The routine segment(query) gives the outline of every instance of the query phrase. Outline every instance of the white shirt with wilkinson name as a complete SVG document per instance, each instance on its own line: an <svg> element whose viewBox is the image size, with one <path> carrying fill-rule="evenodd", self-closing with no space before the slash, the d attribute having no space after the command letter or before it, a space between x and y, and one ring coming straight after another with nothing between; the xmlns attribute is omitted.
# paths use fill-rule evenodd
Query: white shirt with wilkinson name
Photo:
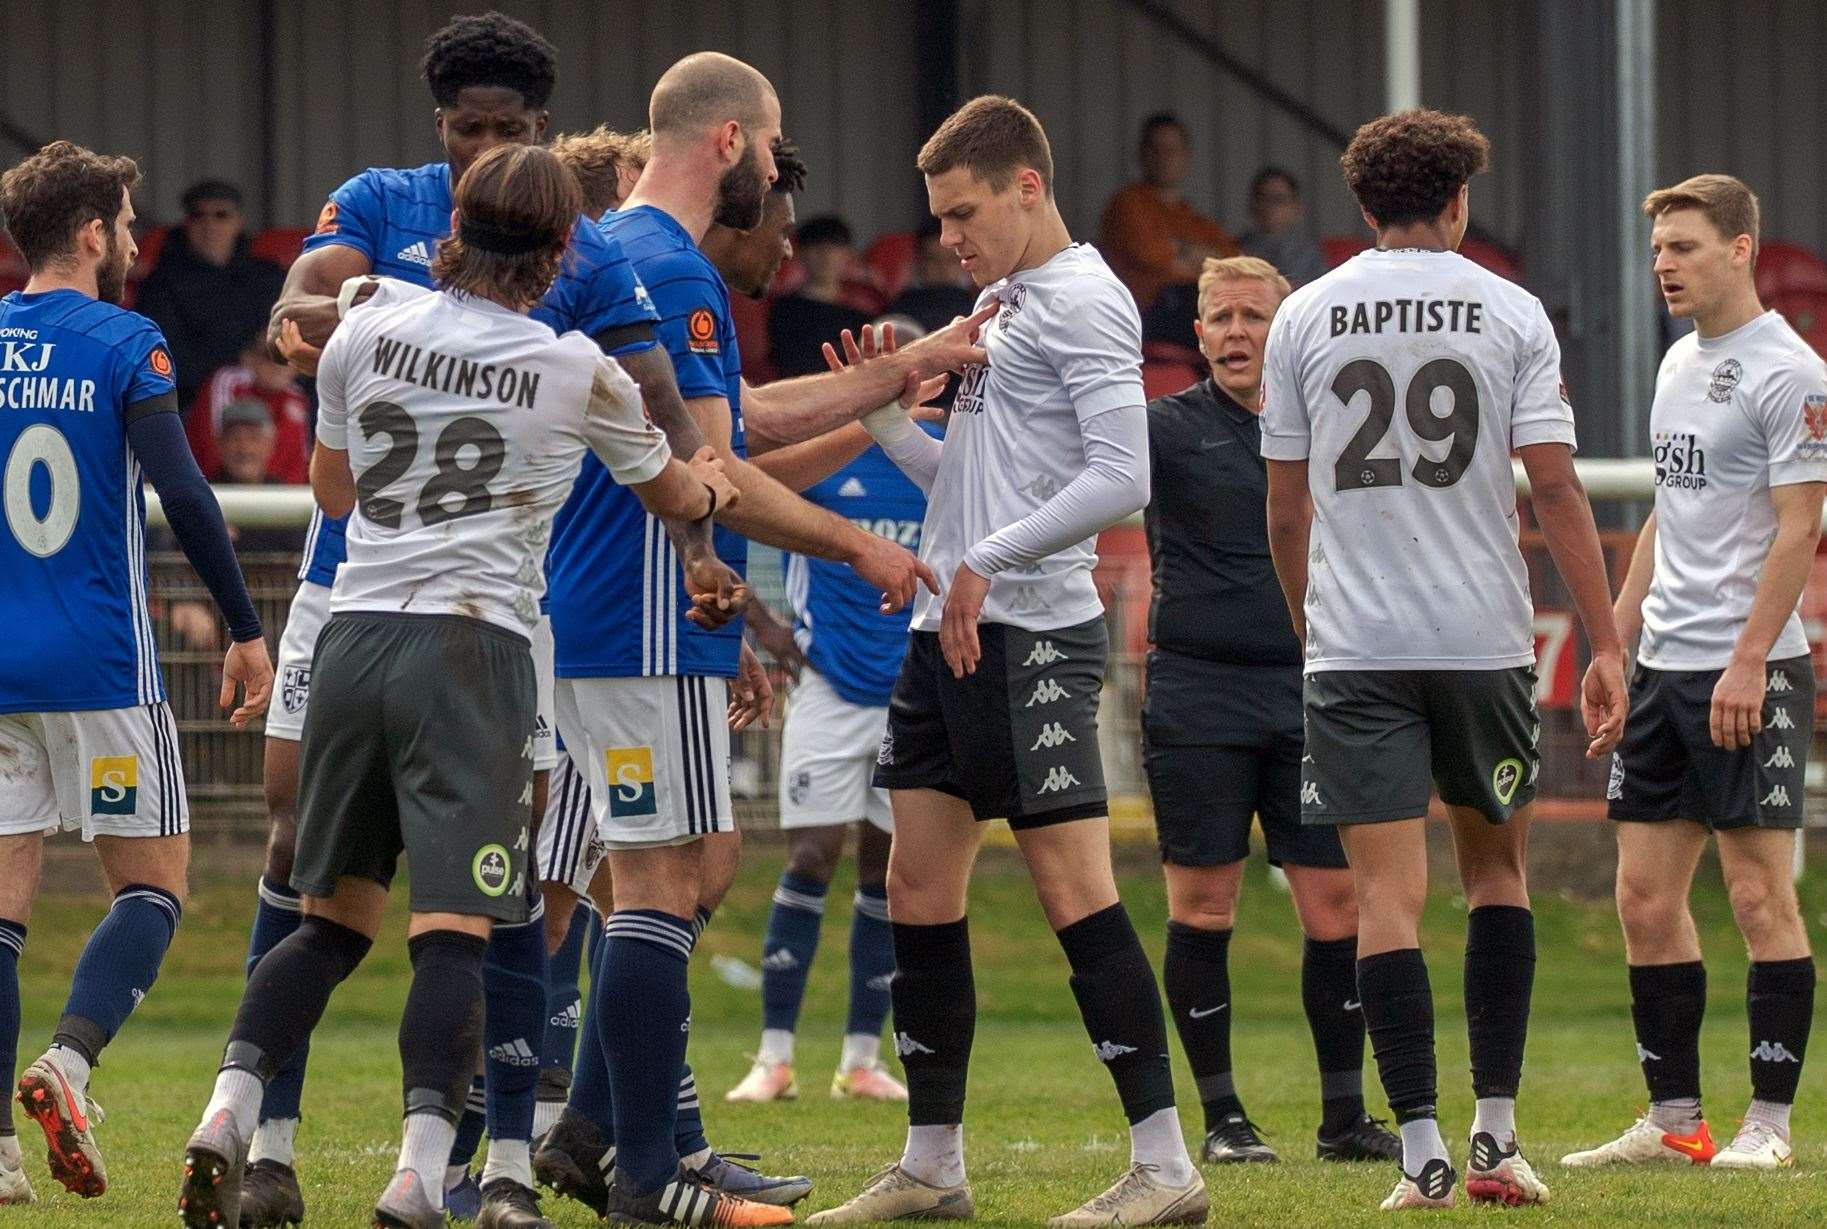
<svg viewBox="0 0 1827 1229"><path fill-rule="evenodd" d="M1770 310L1729 333L1709 339L1690 333L1672 344L1660 367L1650 421L1655 477L1656 547L1652 583L1642 607L1643 633L1637 660L1652 668L1691 672L1727 667L1749 612L1776 529L1772 487L1827 480L1827 366L1778 313ZM1772 661L1805 655L1810 651L1799 614L1793 611L1768 656Z"/></svg>
<svg viewBox="0 0 1827 1229"><path fill-rule="evenodd" d="M1535 296L1454 253L1403 249L1366 251L1288 297L1273 321L1265 355L1262 456L1276 460L1307 460L1314 518L1309 549L1306 670L1502 669L1533 664L1533 611L1519 534L1511 450L1544 443L1575 445L1573 416L1560 380L1560 350L1545 311Z"/></svg>
<svg viewBox="0 0 1827 1229"><path fill-rule="evenodd" d="M926 510L920 555L946 587L972 547L1035 512L1088 467L1082 424L1105 413L1135 414L1144 450L1136 459L1144 485L1147 475L1145 399L1140 374L1140 321L1133 299L1093 246L1070 244L1043 264L984 287L976 309L998 300L1003 306L979 336L990 362L966 369L955 399ZM979 620L1039 631L1072 626L1098 616L1103 608L1092 579L1096 533L1029 564L995 572ZM914 631L938 631L944 600L921 587L912 621Z"/></svg>
<svg viewBox="0 0 1827 1229"><path fill-rule="evenodd" d="M359 497L347 529L348 558L337 572L330 610L466 615L525 635L538 622L551 520L569 494L586 449L594 451L620 483L633 484L655 478L671 457L664 436L645 421L639 389L582 333L555 334L549 326L483 299L383 281L384 292L350 311L325 348L318 371L318 440L329 448L347 450Z"/></svg>

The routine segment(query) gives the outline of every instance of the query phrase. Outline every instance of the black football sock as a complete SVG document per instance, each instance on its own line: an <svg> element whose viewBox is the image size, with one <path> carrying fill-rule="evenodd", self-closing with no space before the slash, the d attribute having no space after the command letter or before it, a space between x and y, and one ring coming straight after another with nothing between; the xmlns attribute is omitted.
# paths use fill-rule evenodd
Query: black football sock
<svg viewBox="0 0 1827 1229"><path fill-rule="evenodd" d="M896 967L891 983L894 1041L906 1075L909 1092L909 1123L914 1126L955 1125L962 1122L970 1055L974 1037L976 1005L967 918L931 926L892 922Z"/></svg>
<svg viewBox="0 0 1827 1229"><path fill-rule="evenodd" d="M1515 1098L1519 1089L1536 962L1533 916L1529 909L1511 906L1484 906L1469 912L1464 962L1464 1001L1467 1023L1473 1089L1476 1098Z"/></svg>
<svg viewBox="0 0 1827 1229"><path fill-rule="evenodd" d="M1195 1079L1208 1133L1229 1114L1244 1112L1234 1087L1230 1045L1231 1016L1228 953L1232 930L1203 929L1172 920L1167 922L1167 938L1162 978L1169 1008Z"/></svg>
<svg viewBox="0 0 1827 1229"><path fill-rule="evenodd" d="M433 1113L454 1126L462 1115L476 1068L484 1030L483 965L488 939L452 930L431 930L412 937L408 943L413 974L398 1030L406 1116ZM437 1172L441 1175L447 1154L438 1156Z"/></svg>
<svg viewBox="0 0 1827 1229"><path fill-rule="evenodd" d="M1638 1055L1652 1104L1691 1100L1697 1107L1701 1093L1699 1039L1706 1001L1706 973L1701 961L1672 964L1629 966L1631 1006Z"/></svg>
<svg viewBox="0 0 1827 1229"><path fill-rule="evenodd" d="M1301 976L1303 1006L1314 1041L1320 1075L1323 1113L1321 1133L1335 1136L1356 1123L1366 1112L1361 1083L1365 1040L1364 1019L1357 990L1356 961L1356 935L1334 940L1304 940Z"/></svg>
<svg viewBox="0 0 1827 1229"><path fill-rule="evenodd" d="M1072 968L1071 986L1096 1054L1110 1072L1131 1125L1174 1105L1173 1085L1159 995L1152 968L1123 906L1119 902L1063 928L1056 934Z"/></svg>
<svg viewBox="0 0 1827 1229"><path fill-rule="evenodd" d="M1421 950L1416 948L1387 951L1357 960L1357 980L1364 1019L1388 1102L1399 1124L1436 1117L1437 1075L1434 1046L1434 1011L1429 978Z"/></svg>
<svg viewBox="0 0 1827 1229"><path fill-rule="evenodd" d="M1795 1100L1810 1031L1816 979L1812 958L1751 963L1748 975L1747 1002L1751 1039L1750 1068L1753 1097L1759 1101L1791 1105Z"/></svg>

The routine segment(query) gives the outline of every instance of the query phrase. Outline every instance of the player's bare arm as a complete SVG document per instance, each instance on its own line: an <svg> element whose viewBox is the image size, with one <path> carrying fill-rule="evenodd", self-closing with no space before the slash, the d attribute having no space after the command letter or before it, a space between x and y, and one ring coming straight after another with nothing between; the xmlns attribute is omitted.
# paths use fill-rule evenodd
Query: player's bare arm
<svg viewBox="0 0 1827 1229"><path fill-rule="evenodd" d="M1657 524L1655 514L1652 510L1641 529L1635 543L1626 576L1614 606L1614 619L1622 646L1631 646L1637 641L1642 629L1642 606L1651 586L1653 578Z"/></svg>
<svg viewBox="0 0 1827 1229"><path fill-rule="evenodd" d="M675 457L651 480L630 487L648 511L658 517L707 526L712 516L737 504L740 494L726 476L724 461L706 444L685 464Z"/></svg>
<svg viewBox="0 0 1827 1229"><path fill-rule="evenodd" d="M1588 759L1608 754L1622 737L1628 701L1623 672L1623 652L1613 614L1607 566L1586 493L1574 467L1571 448L1558 442L1523 446L1517 451L1530 478L1532 507L1556 566L1570 593L1594 655L1582 685L1582 709L1589 738Z"/></svg>
<svg viewBox="0 0 1827 1229"><path fill-rule="evenodd" d="M339 518L349 515L355 507L357 492L347 450L328 448L320 441L315 443L310 463L310 479L314 498L328 517Z"/></svg>
<svg viewBox="0 0 1827 1229"><path fill-rule="evenodd" d="M1308 481L1308 464L1307 460L1289 461L1266 460L1268 479L1267 514L1268 535L1272 559L1286 600L1297 641L1306 642L1304 606L1308 578L1307 565L1313 510Z"/></svg>
<svg viewBox="0 0 1827 1229"><path fill-rule="evenodd" d="M368 257L358 249L342 243L332 243L302 254L288 272L281 294L270 315L267 338L269 349L276 361L287 361L287 355L281 347L281 326L288 320L297 324L299 339L305 344L322 349L340 321L337 298L345 281L371 272L372 266Z"/></svg>
<svg viewBox="0 0 1827 1229"><path fill-rule="evenodd" d="M1798 603L1812 566L1818 540L1825 483L1806 482L1771 487L1770 496L1776 520L1775 533L1759 577L1751 610L1738 637L1732 658L1713 691L1709 724L1713 743L1727 750L1748 748L1762 728L1762 711L1766 685L1766 661Z"/></svg>
<svg viewBox="0 0 1827 1229"><path fill-rule="evenodd" d="M898 610L913 598L917 585L924 582L934 594L940 590L931 570L906 549L863 530L835 514L809 504L759 468L735 456L731 449L731 418L727 400L718 396L692 399L687 404L743 498L727 517L720 514L718 519L733 530L757 542L808 555L845 562L863 578L883 590L883 614Z"/></svg>

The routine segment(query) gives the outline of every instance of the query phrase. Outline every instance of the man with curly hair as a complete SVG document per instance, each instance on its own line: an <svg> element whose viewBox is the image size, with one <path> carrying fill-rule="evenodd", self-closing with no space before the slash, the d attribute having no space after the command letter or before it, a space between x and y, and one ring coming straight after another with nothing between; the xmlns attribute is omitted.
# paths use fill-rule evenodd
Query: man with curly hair
<svg viewBox="0 0 1827 1229"><path fill-rule="evenodd" d="M1305 657L1302 822L1338 828L1359 898L1357 996L1403 1147L1401 1176L1383 1209L1452 1207L1457 1179L1437 1123L1432 994L1417 932L1426 893L1426 818L1434 785L1448 814L1469 913L1464 982L1475 1110L1466 1188L1473 1201L1544 1204L1550 1193L1519 1153L1514 1118L1536 956L1525 874L1529 811L1538 769L1532 612L1527 572L1518 545L1511 453L1519 454L1531 480L1534 513L1594 650L1581 698L1592 758L1609 752L1622 735L1626 702L1604 558L1572 457L1576 437L1554 332L1538 299L1456 254L1468 223L1468 181L1487 166L1488 143L1469 118L1413 109L1364 124L1340 162L1378 245L1288 297L1268 333L1262 426L1271 550Z"/></svg>

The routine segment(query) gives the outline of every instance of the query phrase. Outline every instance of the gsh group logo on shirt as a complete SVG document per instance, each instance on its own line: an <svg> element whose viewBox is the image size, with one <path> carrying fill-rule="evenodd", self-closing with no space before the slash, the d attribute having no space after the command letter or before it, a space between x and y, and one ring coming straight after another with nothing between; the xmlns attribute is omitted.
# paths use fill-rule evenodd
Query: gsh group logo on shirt
<svg viewBox="0 0 1827 1229"><path fill-rule="evenodd" d="M137 755L110 757L96 757L91 760L91 798L90 809L92 814L129 816L135 814L137 809Z"/></svg>
<svg viewBox="0 0 1827 1229"><path fill-rule="evenodd" d="M1702 490L1707 484L1705 454L1693 433L1659 431L1654 434L1652 452L1656 486L1674 489Z"/></svg>
<svg viewBox="0 0 1827 1229"><path fill-rule="evenodd" d="M624 748L610 748L605 752L607 773L610 787L610 813L613 818L657 815L657 795L654 779L652 750L650 746Z"/></svg>

